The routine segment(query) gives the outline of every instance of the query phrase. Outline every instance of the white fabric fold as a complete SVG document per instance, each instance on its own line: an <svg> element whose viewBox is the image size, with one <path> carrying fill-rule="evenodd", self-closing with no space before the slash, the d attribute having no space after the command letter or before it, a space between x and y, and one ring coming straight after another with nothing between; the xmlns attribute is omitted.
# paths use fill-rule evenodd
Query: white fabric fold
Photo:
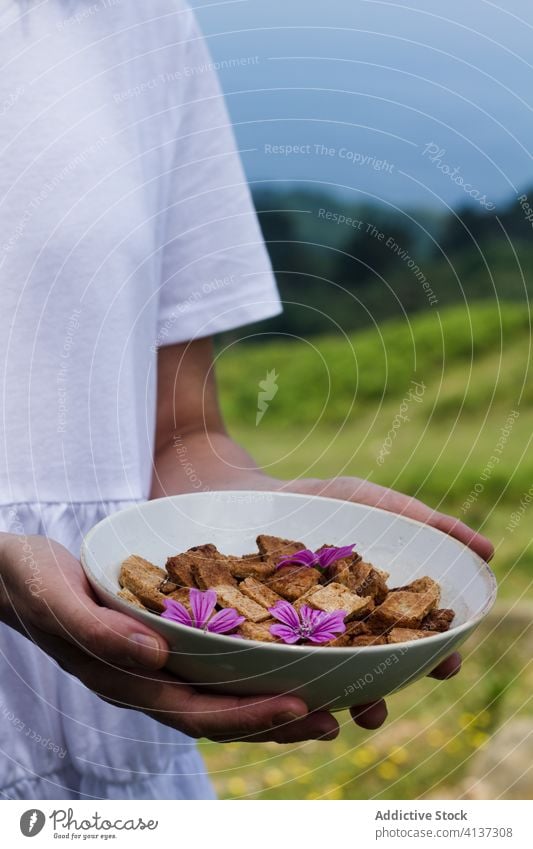
<svg viewBox="0 0 533 849"><path fill-rule="evenodd" d="M138 712L115 707L99 699L75 678L62 671L54 661L27 639L4 624L0 626L0 793L9 798L212 798L213 792L194 741ZM131 502L71 504L0 504L0 531L13 531L15 522L22 544L25 535L43 534L59 542L78 556L82 537L93 525L111 513L129 506Z"/></svg>

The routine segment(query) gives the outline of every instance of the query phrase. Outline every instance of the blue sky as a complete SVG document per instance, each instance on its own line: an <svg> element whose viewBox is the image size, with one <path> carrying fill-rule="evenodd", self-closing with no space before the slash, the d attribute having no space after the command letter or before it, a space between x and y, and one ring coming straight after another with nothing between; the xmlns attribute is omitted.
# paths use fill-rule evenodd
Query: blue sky
<svg viewBox="0 0 533 849"><path fill-rule="evenodd" d="M425 206L443 210L467 202L487 206L509 198L533 183L532 139L533 119L533 7L531 0L448 0L444 3L427 0L326 0L238 0L226 3L205 3L193 2L216 61L242 59L251 63L220 70L248 177L252 182L275 181L343 192L355 202L377 200L399 206Z"/></svg>

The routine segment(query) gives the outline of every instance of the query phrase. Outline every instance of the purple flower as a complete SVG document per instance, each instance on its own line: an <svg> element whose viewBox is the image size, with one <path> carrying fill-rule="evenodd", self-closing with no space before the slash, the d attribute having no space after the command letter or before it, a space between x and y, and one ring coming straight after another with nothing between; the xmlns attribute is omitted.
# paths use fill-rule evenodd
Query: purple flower
<svg viewBox="0 0 533 849"><path fill-rule="evenodd" d="M191 613L180 603L170 598L164 600L165 611L161 614L162 618L177 622L184 625L197 628L214 633L222 634L232 631L245 621L245 617L239 615L235 609L231 608L223 609L212 616L217 600L217 593L211 589L205 592L192 588L189 594L191 609Z"/></svg>
<svg viewBox="0 0 533 849"><path fill-rule="evenodd" d="M318 567L326 570L332 563L339 559L347 557L353 553L354 544L351 545L340 547L328 547L316 552L306 549L300 550L293 554L284 556L277 564L276 569L293 563L306 567Z"/></svg>
<svg viewBox="0 0 533 849"><path fill-rule="evenodd" d="M331 613L315 610L303 604L299 613L288 601L279 601L268 611L281 623L270 626L270 633L274 636L281 638L285 643L293 644L303 640L318 644L328 642L346 630L344 619L346 612L342 610Z"/></svg>

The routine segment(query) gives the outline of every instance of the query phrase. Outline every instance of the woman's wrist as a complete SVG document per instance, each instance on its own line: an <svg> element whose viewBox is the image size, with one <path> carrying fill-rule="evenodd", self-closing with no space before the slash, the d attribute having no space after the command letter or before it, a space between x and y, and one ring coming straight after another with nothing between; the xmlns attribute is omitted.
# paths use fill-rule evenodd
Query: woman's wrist
<svg viewBox="0 0 533 849"><path fill-rule="evenodd" d="M265 490L281 488L283 482L269 476L262 470L256 466L249 454L226 434L195 431L177 439L173 445L168 445L157 453L155 460L155 471L151 495L152 499L180 493L216 490Z"/></svg>
<svg viewBox="0 0 533 849"><path fill-rule="evenodd" d="M7 621L9 612L13 609L10 600L10 569L12 561L12 548L14 535L3 532L0 535L0 621Z"/></svg>

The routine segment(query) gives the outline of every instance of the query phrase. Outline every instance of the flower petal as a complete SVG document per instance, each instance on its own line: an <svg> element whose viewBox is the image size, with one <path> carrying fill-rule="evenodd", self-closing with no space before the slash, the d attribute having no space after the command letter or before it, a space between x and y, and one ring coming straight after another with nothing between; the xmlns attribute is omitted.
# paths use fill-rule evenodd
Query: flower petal
<svg viewBox="0 0 533 849"><path fill-rule="evenodd" d="M227 608L216 613L210 620L207 625L207 629L209 632L222 634L235 629L246 620L244 616L240 616L236 610L232 608Z"/></svg>
<svg viewBox="0 0 533 849"><path fill-rule="evenodd" d="M316 644L320 644L329 642L337 636L336 632L324 630L318 630L312 634L308 638L309 642Z"/></svg>
<svg viewBox="0 0 533 849"><path fill-rule="evenodd" d="M300 637L299 633L290 627L282 624L275 624L269 627L270 633L274 636L281 638L286 643L293 644L299 641Z"/></svg>
<svg viewBox="0 0 533 849"><path fill-rule="evenodd" d="M334 547L329 547L323 549L318 553L319 563L322 568L326 568L337 559L337 549Z"/></svg>
<svg viewBox="0 0 533 849"><path fill-rule="evenodd" d="M301 635L308 634L312 631L314 627L312 623L310 613L311 609L304 604L299 611L300 622L299 629Z"/></svg>
<svg viewBox="0 0 533 849"><path fill-rule="evenodd" d="M349 546L337 547L329 547L324 549L320 552L318 554L319 561L322 568L328 568L334 561L350 556L353 552L354 544Z"/></svg>
<svg viewBox="0 0 533 849"><path fill-rule="evenodd" d="M293 554L284 556L281 558L276 566L277 569L290 564L298 564L307 567L311 567L315 565L320 561L316 553L307 549L303 549Z"/></svg>
<svg viewBox="0 0 533 849"><path fill-rule="evenodd" d="M315 610L306 605L302 605L300 612L302 623L302 630L308 633L307 639L315 643L327 642L346 630L344 619L346 612L342 610L329 613L322 611Z"/></svg>
<svg viewBox="0 0 533 849"><path fill-rule="evenodd" d="M296 610L289 602L283 600L276 603L269 611L274 618L291 628L297 630L300 626L300 619Z"/></svg>
<svg viewBox="0 0 533 849"><path fill-rule="evenodd" d="M192 618L187 609L180 603L172 599L168 598L163 601L165 609L161 616L163 618L189 626L193 626Z"/></svg>
<svg viewBox="0 0 533 849"><path fill-rule="evenodd" d="M192 617L193 625L198 628L205 628L210 617L217 603L217 594L214 590L210 590L203 592L197 589L190 589L190 600L192 612Z"/></svg>
<svg viewBox="0 0 533 849"><path fill-rule="evenodd" d="M329 613L322 612L322 615L319 620L315 619L313 630L309 637L310 641L317 643L327 642L336 636L345 632L346 628L344 620L347 611L340 610Z"/></svg>
<svg viewBox="0 0 533 849"><path fill-rule="evenodd" d="M314 627L318 625L321 621L324 615L328 615L323 611L321 611L304 604L300 610L300 615L302 623Z"/></svg>
<svg viewBox="0 0 533 849"><path fill-rule="evenodd" d="M339 633L343 633L346 629L345 623L345 619L347 612L343 610L338 610L330 613L325 613L320 623L321 627L328 627L339 631Z"/></svg>

